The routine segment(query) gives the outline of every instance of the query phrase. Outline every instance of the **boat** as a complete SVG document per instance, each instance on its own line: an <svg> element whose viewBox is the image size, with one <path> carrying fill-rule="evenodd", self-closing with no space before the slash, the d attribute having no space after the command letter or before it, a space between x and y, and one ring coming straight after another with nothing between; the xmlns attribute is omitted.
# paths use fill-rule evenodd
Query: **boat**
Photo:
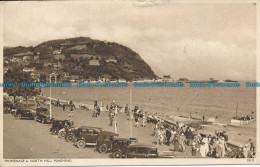
<svg viewBox="0 0 260 167"><path fill-rule="evenodd" d="M242 120L233 118L232 120L231 118L231 125L238 126L239 126L250 123L250 122L254 121L254 118L252 118L248 120Z"/></svg>
<svg viewBox="0 0 260 167"><path fill-rule="evenodd" d="M236 116L231 119L231 125L236 126L241 126L247 124L248 124L253 121L254 121L254 118L250 117L247 115L248 116L238 117L237 114L238 103L237 101L236 112Z"/></svg>

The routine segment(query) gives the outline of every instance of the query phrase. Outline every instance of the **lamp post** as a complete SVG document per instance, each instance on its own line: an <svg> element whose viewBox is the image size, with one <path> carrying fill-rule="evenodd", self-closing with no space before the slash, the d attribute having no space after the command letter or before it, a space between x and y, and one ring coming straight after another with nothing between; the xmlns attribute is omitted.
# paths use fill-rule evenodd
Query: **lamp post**
<svg viewBox="0 0 260 167"><path fill-rule="evenodd" d="M52 119L52 109L51 96L51 87L53 86L50 85L50 119ZM56 74L55 73L51 73L50 76L50 83L51 85L51 78L53 74L55 77L55 84L56 82Z"/></svg>

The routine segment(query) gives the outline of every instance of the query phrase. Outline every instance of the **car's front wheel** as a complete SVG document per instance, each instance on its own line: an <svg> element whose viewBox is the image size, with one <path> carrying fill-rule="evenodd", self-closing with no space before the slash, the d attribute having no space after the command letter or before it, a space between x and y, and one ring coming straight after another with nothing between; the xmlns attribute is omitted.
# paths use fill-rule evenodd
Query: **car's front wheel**
<svg viewBox="0 0 260 167"><path fill-rule="evenodd" d="M108 148L106 144L104 144L99 147L99 152L102 153L106 153L108 150Z"/></svg>
<svg viewBox="0 0 260 167"><path fill-rule="evenodd" d="M113 154L113 158L118 158L116 159L122 158L122 153L119 151L115 151Z"/></svg>
<svg viewBox="0 0 260 167"><path fill-rule="evenodd" d="M86 144L84 140L78 140L77 143L77 147L79 148L83 148L87 145Z"/></svg>
<svg viewBox="0 0 260 167"><path fill-rule="evenodd" d="M66 135L66 132L64 131L60 131L58 134L59 138L64 139Z"/></svg>
<svg viewBox="0 0 260 167"><path fill-rule="evenodd" d="M74 135L73 134L69 134L66 138L66 141L71 142L75 141L74 140Z"/></svg>

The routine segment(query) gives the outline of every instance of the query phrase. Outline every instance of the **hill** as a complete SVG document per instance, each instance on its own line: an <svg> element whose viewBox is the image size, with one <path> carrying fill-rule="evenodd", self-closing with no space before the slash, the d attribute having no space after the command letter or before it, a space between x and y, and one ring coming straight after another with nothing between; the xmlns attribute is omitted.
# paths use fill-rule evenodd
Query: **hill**
<svg viewBox="0 0 260 167"><path fill-rule="evenodd" d="M52 63L60 62L61 66L60 71L67 72L71 75L75 75L80 76L86 79L96 79L100 78L117 79L123 79L130 80L142 78L152 79L157 77L154 73L149 65L143 60L139 54L127 47L117 43L97 40L92 39L88 37L78 37L76 38L62 39L47 41L40 44L34 47L22 47L22 46L10 48L4 48L4 56L7 57L22 53L32 52L34 56L39 55L41 61Z"/></svg>

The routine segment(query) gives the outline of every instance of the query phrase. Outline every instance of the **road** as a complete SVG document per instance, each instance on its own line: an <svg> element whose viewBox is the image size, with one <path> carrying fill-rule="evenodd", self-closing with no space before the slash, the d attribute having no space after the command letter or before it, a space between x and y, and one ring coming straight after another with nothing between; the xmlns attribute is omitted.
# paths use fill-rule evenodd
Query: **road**
<svg viewBox="0 0 260 167"><path fill-rule="evenodd" d="M53 135L49 133L49 129L51 125L47 124L42 124L33 120L15 120L15 118L9 114L4 114L4 147L3 145L4 153L4 159L21 159L26 158L30 159L37 158L108 158L110 154L102 154L95 152L93 147L86 148L80 149L76 147L71 143L67 142L63 139L59 139L58 137Z"/></svg>

